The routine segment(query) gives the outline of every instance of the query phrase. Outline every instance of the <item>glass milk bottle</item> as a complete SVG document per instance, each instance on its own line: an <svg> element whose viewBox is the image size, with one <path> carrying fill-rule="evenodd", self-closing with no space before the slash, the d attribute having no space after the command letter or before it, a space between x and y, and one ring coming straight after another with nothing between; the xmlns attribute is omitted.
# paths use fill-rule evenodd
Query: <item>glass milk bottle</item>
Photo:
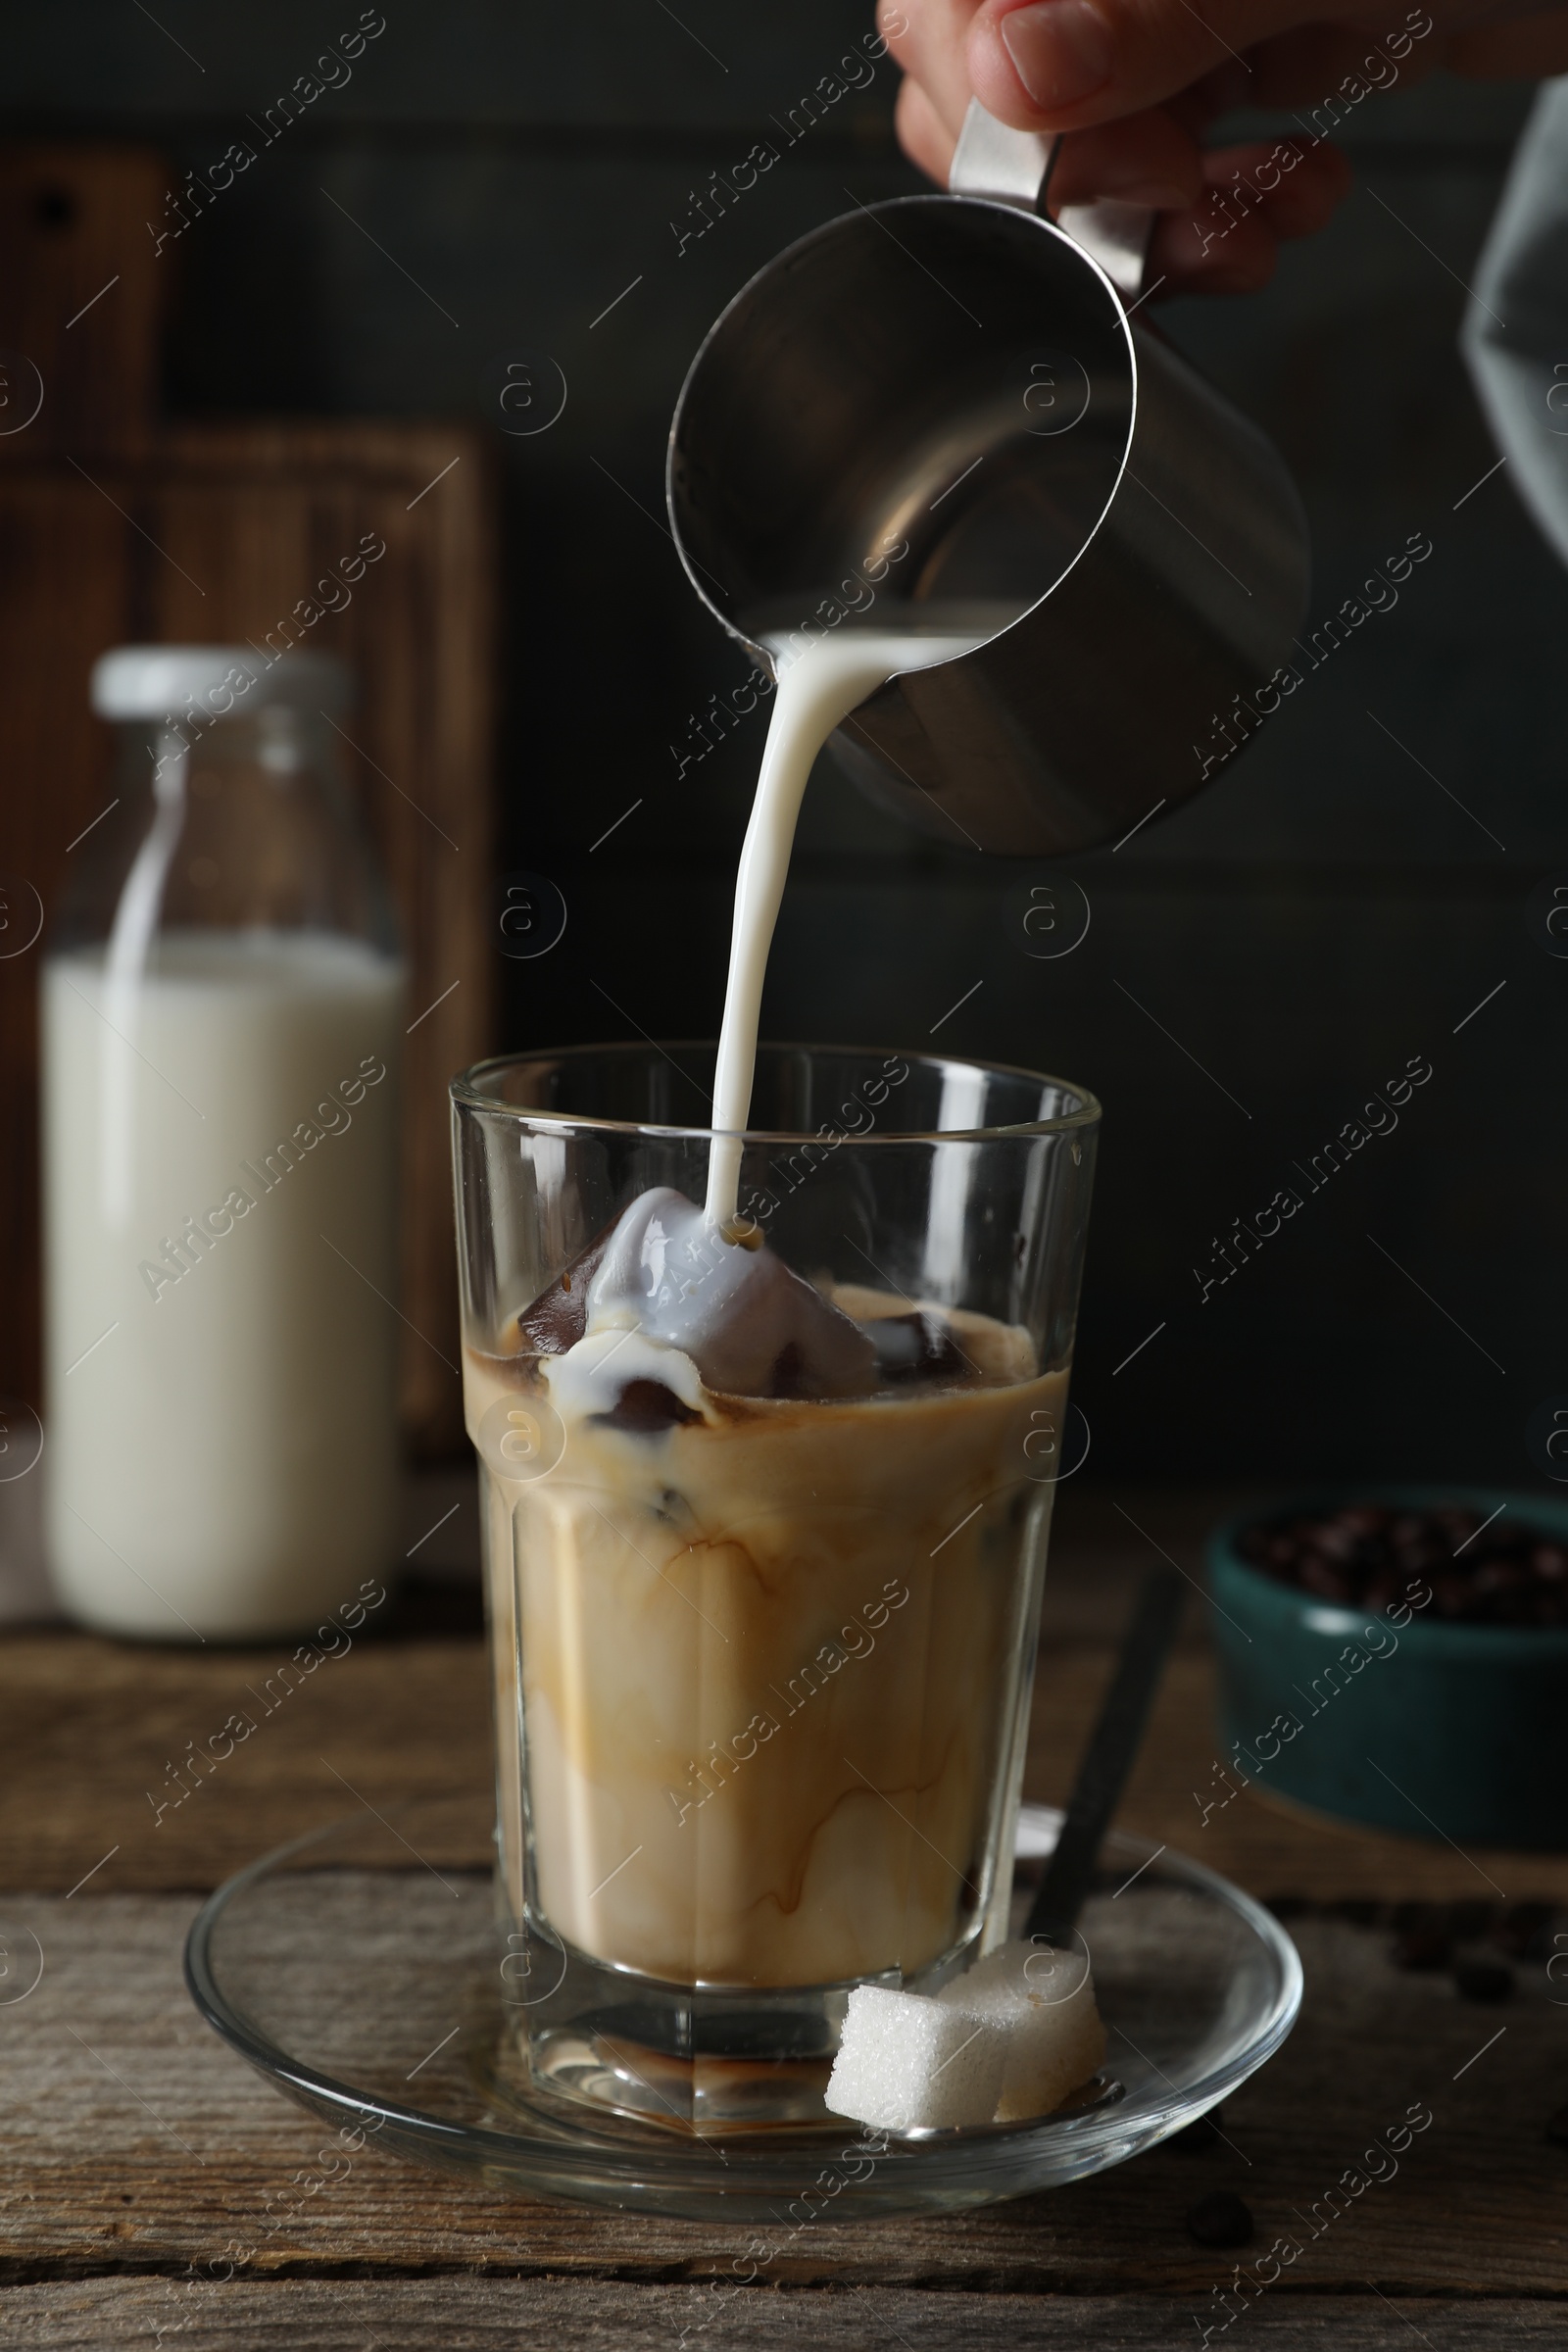
<svg viewBox="0 0 1568 2352"><path fill-rule="evenodd" d="M341 787L331 712L346 709L351 680L340 662L294 652L273 662L246 648L130 647L104 656L92 673L92 706L122 736L111 808L73 853L70 885L54 913L42 983L47 1537L57 1591L72 1615L99 1630L159 1641L264 1639L304 1633L388 1572L396 1536L396 1148L405 972L385 887Z"/></svg>

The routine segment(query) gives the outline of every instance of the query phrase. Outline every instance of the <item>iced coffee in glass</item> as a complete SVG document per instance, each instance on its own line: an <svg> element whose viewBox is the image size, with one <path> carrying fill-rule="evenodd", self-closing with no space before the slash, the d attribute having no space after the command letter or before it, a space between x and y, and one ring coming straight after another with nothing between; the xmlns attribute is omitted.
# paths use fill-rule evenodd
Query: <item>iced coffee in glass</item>
<svg viewBox="0 0 1568 2352"><path fill-rule="evenodd" d="M712 1049L586 1049L481 1064L454 1083L467 1423L480 1457L498 1739L498 1884L509 2006L538 2090L693 2132L817 2120L840 2019L856 1984L932 1989L1004 1934L1049 1519L1066 1443L1066 1396L1100 1107L1082 1089L1008 1068L835 1049L761 1048L732 1217L707 1215Z"/></svg>

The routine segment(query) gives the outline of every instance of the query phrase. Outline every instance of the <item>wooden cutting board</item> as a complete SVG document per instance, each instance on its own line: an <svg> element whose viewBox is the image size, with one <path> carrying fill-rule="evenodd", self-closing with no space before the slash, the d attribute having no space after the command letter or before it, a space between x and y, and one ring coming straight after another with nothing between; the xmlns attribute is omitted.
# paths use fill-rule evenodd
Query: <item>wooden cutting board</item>
<svg viewBox="0 0 1568 2352"><path fill-rule="evenodd" d="M101 651L124 642L262 642L285 622L303 645L348 662L359 685L343 753L399 906L411 966L403 1145L401 1391L405 1428L416 1454L437 1455L462 1442L446 1081L492 1045L496 964L488 934L494 829L490 777L496 600L495 498L482 438L465 425L372 420L160 421L155 405L156 318L166 289L146 258L168 174L159 159L134 150L30 148L0 153L0 374L15 416L37 369L44 400L31 423L7 432L0 403L0 870L13 941L56 901L79 836L108 804L112 732L87 712L88 671ZM39 1350L35 945L0 958L0 1078L8 1146L0 1157L0 1396L37 1402ZM324 612L314 588L369 535L386 544L338 612Z"/></svg>

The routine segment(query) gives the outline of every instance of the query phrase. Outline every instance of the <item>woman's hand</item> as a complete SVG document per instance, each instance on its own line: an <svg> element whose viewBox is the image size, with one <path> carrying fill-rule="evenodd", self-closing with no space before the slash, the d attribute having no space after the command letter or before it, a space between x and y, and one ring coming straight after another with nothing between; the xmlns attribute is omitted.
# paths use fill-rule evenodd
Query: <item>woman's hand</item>
<svg viewBox="0 0 1568 2352"><path fill-rule="evenodd" d="M1006 124L1065 134L1051 185L1051 207L1111 195L1158 211L1147 274L1167 293L1255 291L1272 275L1279 243L1323 227L1350 185L1350 168L1325 132L1375 90L1421 79L1439 66L1479 77L1528 76L1568 71L1568 8L1499 14L1495 0L1433 0L1432 9L1388 0L1388 20L1316 0L880 0L879 24L904 74L896 120L906 154L943 184L971 95ZM1300 136L1219 149L1203 147L1203 131L1216 116L1243 105L1289 110L1304 122Z"/></svg>

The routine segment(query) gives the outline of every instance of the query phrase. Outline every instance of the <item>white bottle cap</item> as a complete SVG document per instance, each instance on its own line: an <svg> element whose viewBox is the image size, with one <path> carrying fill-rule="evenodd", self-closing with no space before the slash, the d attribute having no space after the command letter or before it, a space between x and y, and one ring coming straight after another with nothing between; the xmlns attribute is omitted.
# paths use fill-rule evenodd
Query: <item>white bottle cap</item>
<svg viewBox="0 0 1568 2352"><path fill-rule="evenodd" d="M346 710L352 702L353 680L348 666L333 657L293 651L273 659L243 646L147 645L118 648L102 656L92 667L90 696L92 710L105 719L165 718L198 711L205 720L245 713L267 704L324 711Z"/></svg>

